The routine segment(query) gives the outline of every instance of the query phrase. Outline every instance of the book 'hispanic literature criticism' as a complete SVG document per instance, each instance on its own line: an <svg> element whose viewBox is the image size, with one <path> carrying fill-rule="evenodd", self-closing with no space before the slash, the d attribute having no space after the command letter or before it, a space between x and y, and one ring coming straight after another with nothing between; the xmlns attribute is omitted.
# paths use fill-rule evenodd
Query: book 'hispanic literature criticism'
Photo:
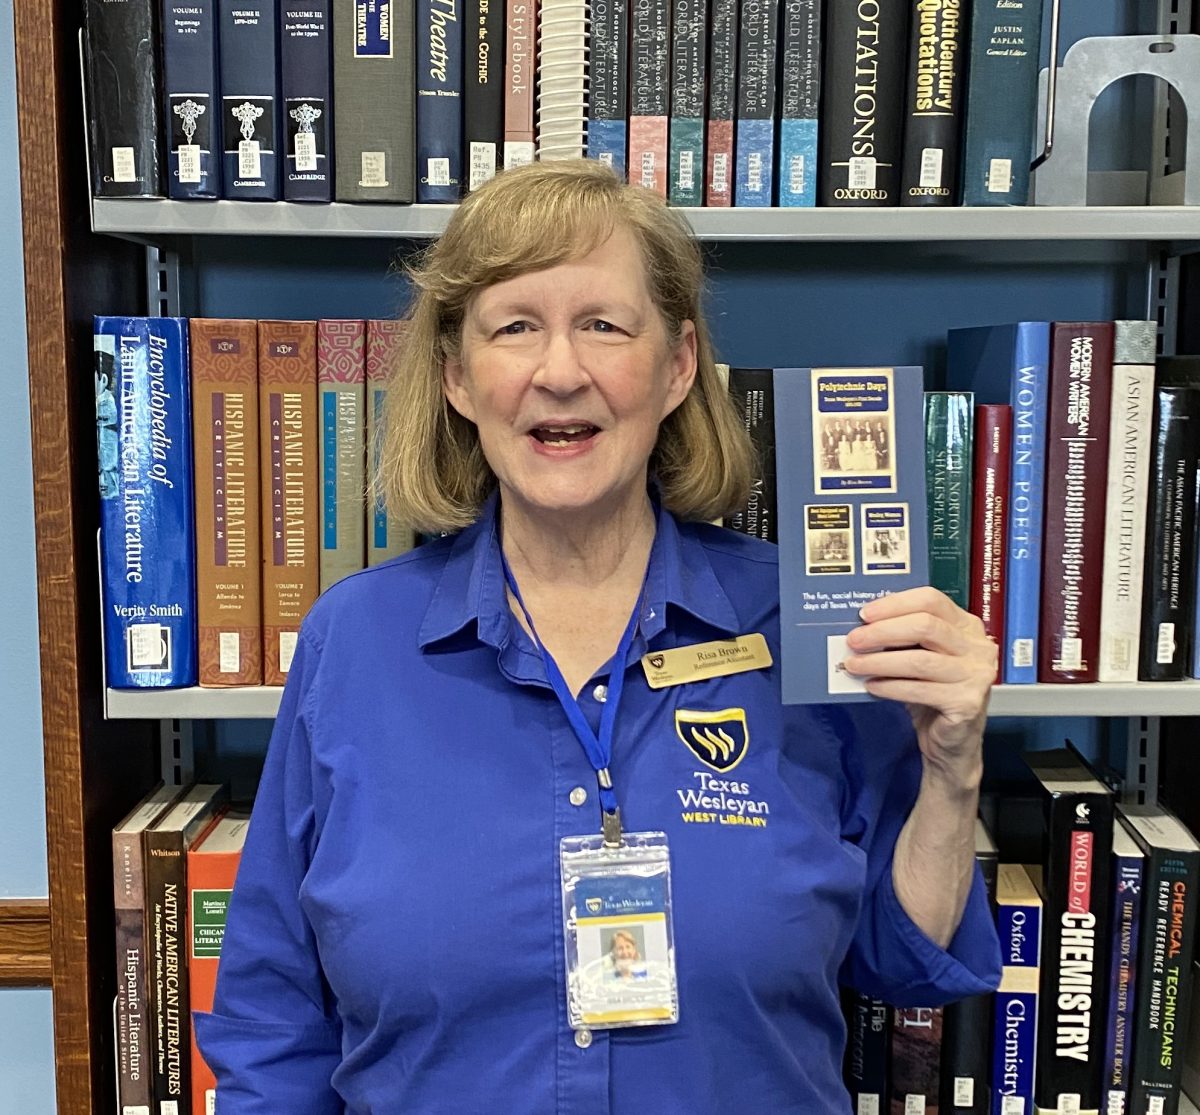
<svg viewBox="0 0 1200 1115"><path fill-rule="evenodd" d="M784 702L793 704L871 700L860 680L842 670L846 634L860 623L859 612L868 602L889 593L928 583L922 372L917 366L892 368L776 369L774 374Z"/></svg>

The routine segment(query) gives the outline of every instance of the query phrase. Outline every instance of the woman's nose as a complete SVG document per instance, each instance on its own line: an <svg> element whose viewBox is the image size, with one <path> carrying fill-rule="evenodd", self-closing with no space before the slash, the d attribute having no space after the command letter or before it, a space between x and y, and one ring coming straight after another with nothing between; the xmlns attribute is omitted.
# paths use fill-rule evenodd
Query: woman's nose
<svg viewBox="0 0 1200 1115"><path fill-rule="evenodd" d="M559 394L569 394L575 392L587 383L589 378L580 360L572 335L553 331L548 334L541 360L533 378L534 385Z"/></svg>

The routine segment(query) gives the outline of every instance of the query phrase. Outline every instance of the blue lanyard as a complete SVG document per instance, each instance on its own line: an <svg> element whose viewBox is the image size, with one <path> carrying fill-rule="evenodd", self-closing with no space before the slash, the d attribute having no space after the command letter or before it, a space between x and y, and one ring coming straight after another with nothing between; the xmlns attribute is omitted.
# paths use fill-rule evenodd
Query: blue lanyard
<svg viewBox="0 0 1200 1115"><path fill-rule="evenodd" d="M623 689L627 657L635 635L645 584L641 589L617 649L601 716L598 735L592 729L567 685L555 660L542 643L505 557L501 552L502 565L507 584L521 609L543 661L549 682L590 762L597 774L605 843L613 847L621 842L620 813L609 770L612 756L612 742L616 715Z"/></svg>

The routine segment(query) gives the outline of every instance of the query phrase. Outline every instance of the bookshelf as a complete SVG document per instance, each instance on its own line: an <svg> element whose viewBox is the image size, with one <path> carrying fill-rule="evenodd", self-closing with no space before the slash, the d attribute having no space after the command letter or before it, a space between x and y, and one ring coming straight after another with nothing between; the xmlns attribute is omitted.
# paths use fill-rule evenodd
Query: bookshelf
<svg viewBox="0 0 1200 1115"><path fill-rule="evenodd" d="M53 973L58 1105L61 1115L91 1115L112 1110L112 999L114 992L110 828L157 778L158 731L165 720L273 717L279 703L279 689L106 692L102 684L95 541L97 514L91 375L91 314L124 312L161 303L158 279L170 270L148 264L144 243L168 249L188 240L252 237L398 240L435 237L448 219L450 208L90 200L82 132L77 6L64 0L24 0L13 6L17 58L35 497L51 906L49 955L34 958ZM1086 245L1165 246L1170 252L1200 246L1200 211L1178 207L1057 209L1035 208L1005 210L691 210L686 213L699 237L711 242L853 245L959 243L984 256L1004 244L1037 245L1053 259L1070 262ZM1200 715L1200 682L1166 685L997 688L991 709L996 716L1124 716ZM1196 1108L1185 1100L1180 1110L1194 1115Z"/></svg>

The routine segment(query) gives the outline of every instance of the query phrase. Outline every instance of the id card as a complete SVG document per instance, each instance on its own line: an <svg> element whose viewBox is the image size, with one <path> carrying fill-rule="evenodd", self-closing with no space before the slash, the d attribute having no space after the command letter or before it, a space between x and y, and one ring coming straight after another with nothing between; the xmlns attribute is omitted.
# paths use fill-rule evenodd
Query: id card
<svg viewBox="0 0 1200 1115"><path fill-rule="evenodd" d="M566 962L568 1018L572 1027L608 1028L675 1023L678 1019L678 993L675 964L670 885L669 850L664 832L624 834L619 847L607 847L600 835L564 838L560 850Z"/></svg>

